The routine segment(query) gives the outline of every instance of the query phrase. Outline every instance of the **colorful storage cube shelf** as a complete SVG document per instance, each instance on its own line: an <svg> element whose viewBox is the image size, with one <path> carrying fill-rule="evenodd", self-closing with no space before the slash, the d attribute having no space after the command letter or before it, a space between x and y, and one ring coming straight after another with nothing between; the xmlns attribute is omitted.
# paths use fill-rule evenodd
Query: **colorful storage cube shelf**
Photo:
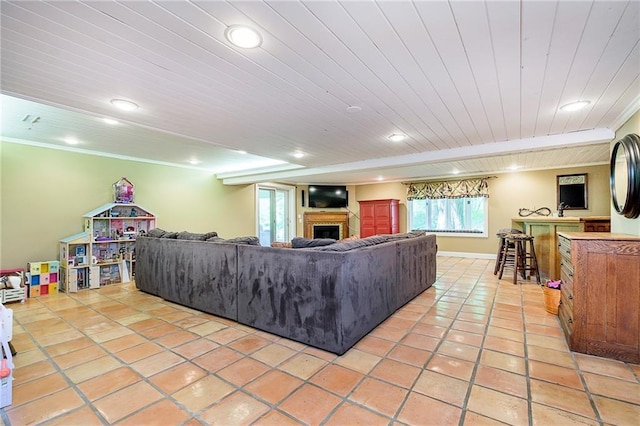
<svg viewBox="0 0 640 426"><path fill-rule="evenodd" d="M55 260L54 261L34 262L27 263L29 297L35 297L44 296L50 294L58 293L58 285L60 265L59 261Z"/></svg>

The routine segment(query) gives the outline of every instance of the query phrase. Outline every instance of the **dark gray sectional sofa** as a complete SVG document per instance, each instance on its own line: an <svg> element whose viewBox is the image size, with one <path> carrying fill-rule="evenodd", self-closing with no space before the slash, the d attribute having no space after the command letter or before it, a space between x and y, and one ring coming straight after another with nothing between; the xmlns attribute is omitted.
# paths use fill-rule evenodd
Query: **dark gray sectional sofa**
<svg viewBox="0 0 640 426"><path fill-rule="evenodd" d="M136 241L136 285L140 290L192 308L237 321L243 324L332 352L342 354L399 308L432 285L436 277L436 236L420 234L396 234L341 242L326 246L300 249L276 248L234 243L143 237Z"/></svg>

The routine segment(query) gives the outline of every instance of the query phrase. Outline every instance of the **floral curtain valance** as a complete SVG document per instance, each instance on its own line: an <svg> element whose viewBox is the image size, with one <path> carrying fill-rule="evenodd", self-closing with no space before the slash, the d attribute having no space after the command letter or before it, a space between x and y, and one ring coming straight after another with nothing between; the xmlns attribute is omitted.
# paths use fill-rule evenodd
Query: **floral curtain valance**
<svg viewBox="0 0 640 426"><path fill-rule="evenodd" d="M475 179L469 179L452 181L430 182L413 182L407 183L408 187L407 200L420 199L433 199L454 198L477 197L489 197L488 184L488 178L477 178Z"/></svg>

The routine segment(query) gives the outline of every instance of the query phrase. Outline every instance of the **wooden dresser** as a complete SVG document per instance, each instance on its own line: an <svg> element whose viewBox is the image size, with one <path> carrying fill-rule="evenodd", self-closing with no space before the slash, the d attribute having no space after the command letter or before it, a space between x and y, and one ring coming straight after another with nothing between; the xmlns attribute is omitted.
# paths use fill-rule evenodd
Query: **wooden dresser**
<svg viewBox="0 0 640 426"><path fill-rule="evenodd" d="M558 316L569 346L572 351L610 358L633 363L640 363L640 238L629 235L592 232L559 232L558 237L559 251L561 262L562 293Z"/></svg>

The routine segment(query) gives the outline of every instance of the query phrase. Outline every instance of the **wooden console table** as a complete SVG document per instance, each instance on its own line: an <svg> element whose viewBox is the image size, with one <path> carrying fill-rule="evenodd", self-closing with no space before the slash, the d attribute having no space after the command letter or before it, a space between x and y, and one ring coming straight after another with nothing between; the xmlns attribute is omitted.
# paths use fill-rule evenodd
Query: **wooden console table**
<svg viewBox="0 0 640 426"><path fill-rule="evenodd" d="M558 254L558 232L609 232L610 216L574 217L522 217L512 218L512 224L514 228L518 228L527 234L534 236L534 245L540 273L543 278L560 279L560 257Z"/></svg>
<svg viewBox="0 0 640 426"><path fill-rule="evenodd" d="M348 212L305 212L303 225L304 227L304 238L313 238L314 233L312 228L315 226L321 226L334 225L339 226L341 238L342 239L349 237L349 222Z"/></svg>

